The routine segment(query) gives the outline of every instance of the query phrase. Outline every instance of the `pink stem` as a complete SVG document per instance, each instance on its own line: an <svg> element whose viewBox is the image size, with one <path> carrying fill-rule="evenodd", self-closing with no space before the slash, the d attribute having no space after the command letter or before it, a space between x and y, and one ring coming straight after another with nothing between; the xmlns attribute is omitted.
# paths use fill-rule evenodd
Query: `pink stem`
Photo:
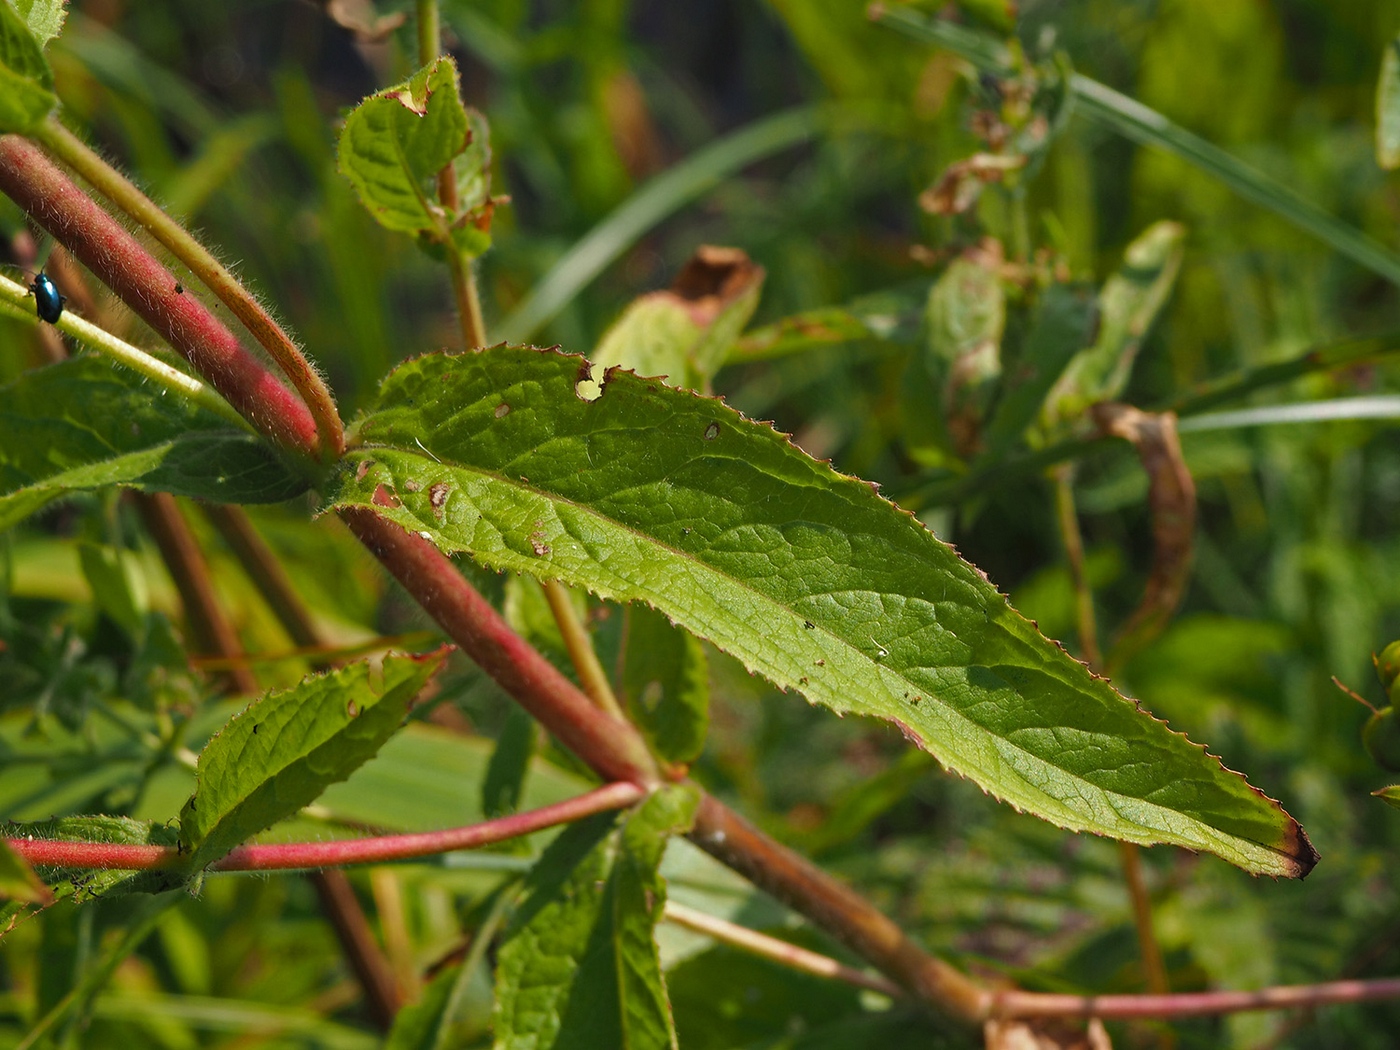
<svg viewBox="0 0 1400 1050"><path fill-rule="evenodd" d="M184 294L177 279L118 222L109 215L37 148L18 135L0 135L0 189L59 240L174 348L243 416L276 443L314 462L318 454L318 427L306 405L239 342L232 332L193 295Z"/></svg>
<svg viewBox="0 0 1400 1050"><path fill-rule="evenodd" d="M1095 1017L1106 1019L1146 1018L1164 1019L1373 1001L1400 998L1400 978L1327 982L1311 985L1275 987L1252 992L1224 991L1154 995L1122 995L1086 996L1008 991L996 995L992 1009L993 1016L1002 1018Z"/></svg>
<svg viewBox="0 0 1400 1050"><path fill-rule="evenodd" d="M263 871L310 868L403 860L478 847L519 837L560 824L569 823L591 815L632 805L645 795L645 789L633 783L615 782L562 802L502 818L442 831L355 839L240 846L210 866L213 871ZM178 867L183 857L175 847L7 838L7 845L33 865L85 869L147 870Z"/></svg>
<svg viewBox="0 0 1400 1050"><path fill-rule="evenodd" d="M565 745L608 780L624 780L649 786L661 780L655 762L634 725L607 714L535 649L509 627L499 613L467 582L454 564L431 543L364 508L348 507L338 513L354 533L458 646Z"/></svg>

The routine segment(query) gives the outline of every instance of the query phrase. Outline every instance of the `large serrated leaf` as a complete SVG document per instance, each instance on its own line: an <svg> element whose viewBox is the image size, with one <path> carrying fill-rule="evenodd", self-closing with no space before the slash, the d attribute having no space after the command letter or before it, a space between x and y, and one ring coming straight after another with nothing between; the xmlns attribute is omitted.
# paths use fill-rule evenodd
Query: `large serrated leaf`
<svg viewBox="0 0 1400 1050"><path fill-rule="evenodd" d="M0 529L7 528L68 492L116 484L225 502L250 503L283 501L306 491L307 483L289 471L262 440L229 428L226 422L187 401L147 384L142 377L95 357L79 357L27 373L0 389Z"/></svg>
<svg viewBox="0 0 1400 1050"><path fill-rule="evenodd" d="M0 0L0 133L23 133L32 129L57 106L52 72L43 54L40 42L24 18L4 0ZM35 28L42 32L43 13L39 12L35 19L41 24Z"/></svg>
<svg viewBox="0 0 1400 1050"><path fill-rule="evenodd" d="M991 793L1060 825L1146 844L1164 842L1212 852L1251 871L1300 876L1316 858L1297 823L1212 756L1149 716L1043 636L973 567L867 484L811 459L770 428L749 422L722 403L614 371L596 401L575 396L582 358L501 346L476 354L426 356L401 366L387 379L376 409L357 428L360 443L327 489L332 505L363 505L452 551L464 550L493 567L558 578L614 599L646 601L775 682L836 710L893 720L917 743Z"/></svg>
<svg viewBox="0 0 1400 1050"><path fill-rule="evenodd" d="M665 903L665 883L657 872L668 837L689 829L699 797L693 787L673 786L654 792L618 824L614 814L601 815L571 827L546 849L527 882L527 897L508 930L497 967L495 1045L498 1050L541 1050L568 1047L577 1050L674 1050L676 1039L653 932Z"/></svg>
<svg viewBox="0 0 1400 1050"><path fill-rule="evenodd" d="M422 657L388 656L379 670L364 661L328 674L310 677L290 689L269 693L236 716L211 740L199 757L196 792L180 813L180 838L194 868L205 866L244 841L315 800L328 785L343 780L372 757L400 727L412 701L446 656L444 650Z"/></svg>

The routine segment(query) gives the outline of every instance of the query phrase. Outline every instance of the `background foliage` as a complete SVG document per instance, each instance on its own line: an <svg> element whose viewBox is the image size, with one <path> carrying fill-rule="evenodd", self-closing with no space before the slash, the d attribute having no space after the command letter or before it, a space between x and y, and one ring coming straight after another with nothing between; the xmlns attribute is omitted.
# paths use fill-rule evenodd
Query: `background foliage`
<svg viewBox="0 0 1400 1050"><path fill-rule="evenodd" d="M985 235L1051 249L1071 274L1101 285L1137 234L1161 218L1186 226L1186 251L1175 291L1142 351L1124 400L1154 406L1219 373L1286 359L1319 342L1400 327L1396 289L1186 164L1072 115L1027 183L1023 225L1009 194L987 191L970 217L929 217L916 200L947 165L979 148L967 125L971 83L949 58L872 22L848 0L458 2L443 5L466 96L491 122L496 192L509 193L482 268L488 331L527 337L518 308L537 281L590 231L627 248L532 335L589 350L635 296L666 284L699 243L743 247L769 274L753 325L879 293L879 333L724 369L714 386L748 416L772 419L808 451L898 494L925 474L929 442L907 397L924 296L949 248ZM1234 987L1400 973L1400 904L1393 875L1400 823L1370 792L1384 782L1357 741L1367 713L1332 687L1331 674L1379 699L1368 655L1399 633L1400 445L1384 420L1202 430L1182 437L1201 503L1192 584L1179 618L1114 679L1276 797L1303 823L1324 860L1305 884L1254 880L1218 861L1160 848L1145 854L1173 988ZM50 54L64 106L163 203L189 220L301 336L348 408L366 405L391 363L456 341L442 268L364 214L334 163L335 124L344 109L414 70L408 31L365 45L310 5L276 2L196 3L80 3ZM1065 834L988 800L881 726L806 709L711 650L712 726L696 775L771 831L858 885L939 953L1032 987L1132 991L1143 986L1127 899L1111 842ZM3 536L0 680L0 817L25 820L96 811L167 820L190 791L190 772L148 746L145 726L206 688L186 671L171 623L173 588L127 511L106 494L74 500ZM1375 84L1400 12L1370 1L1024 3L1017 34L1272 174L1319 206L1394 246L1400 193L1373 158ZM193 898L151 919L156 932L92 1001L90 1030L59 1035L92 1045L375 1045L336 943L303 879L211 876ZM466 665L455 663L417 725L275 836L306 837L349 825L412 829L463 823L481 815L491 742L446 734L434 720L492 738L511 732L507 702ZM664 929L663 954L682 1047L873 1046L914 1022L901 1011ZM1033 475L917 509L1049 634L1075 649L1073 601L1048 483ZM502 877L527 867L524 854L506 852L352 874L407 985L480 922ZM344 642L426 626L348 537L296 507L254 511L312 605ZM0 957L0 1023L19 1034L91 966L142 906L120 898L81 910L63 902L9 934ZM1120 625L1141 595L1151 550L1144 477L1127 446L1097 446L1081 460L1077 493L1102 624ZM1181 1046L1386 1047L1400 1022L1396 1006L1332 1009L1306 1021L1262 1014L1177 1025ZM788 916L678 843L665 861L673 898L815 941ZM288 643L210 531L218 582L250 652L286 650ZM1395 391L1400 373L1384 360L1265 393L1261 403ZM691 186L648 181L749 127L752 164ZM487 578L514 618L549 644L548 616L532 584ZM524 787L530 804L558 799L578 784L565 756L546 752ZM27 329L0 318L0 379L42 360ZM606 217L640 198L661 218L628 247ZM470 985L460 1041L488 1040L489 984ZM196 750L233 707L208 707L184 742ZM288 660L257 668L265 684L292 684L308 668ZM593 607L601 641L617 645L616 609ZM994 5L967 4L966 18L999 29ZM773 114L814 105L819 116L762 123ZM4 203L0 228L12 237L22 218Z"/></svg>

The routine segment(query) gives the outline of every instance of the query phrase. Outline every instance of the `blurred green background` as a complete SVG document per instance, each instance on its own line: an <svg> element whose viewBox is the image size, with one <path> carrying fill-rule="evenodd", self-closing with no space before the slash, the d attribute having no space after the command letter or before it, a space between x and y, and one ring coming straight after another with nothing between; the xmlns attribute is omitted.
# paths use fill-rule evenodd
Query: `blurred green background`
<svg viewBox="0 0 1400 1050"><path fill-rule="evenodd" d="M740 246L768 271L754 326L879 294L880 331L724 369L715 388L748 415L772 420L810 452L897 493L928 473L908 399L926 291L954 250L985 236L1049 251L1074 277L1102 284L1136 235L1160 218L1184 223L1187 249L1175 292L1144 346L1124 400L1159 405L1213 376L1293 357L1315 344L1400 328L1398 289L1190 166L1071 114L1018 203L993 187L966 217L928 216L917 198L949 164L981 148L969 127L969 100L987 87L955 60L873 22L854 0L444 0L445 39L462 67L464 96L489 117L500 207L480 281L488 328L586 353L633 297L665 285L700 243ZM1184 607L1165 634L1121 671L1117 684L1282 802L1305 826L1323 861L1304 885L1256 881L1215 860L1160 848L1144 854L1174 989L1237 988L1400 973L1400 815L1368 794L1386 782L1358 743L1366 711L1330 684L1333 675L1380 703L1369 654L1400 634L1400 445L1393 422L1354 421L1207 430L1182 438L1201 501L1194 572ZM170 209L185 218L301 338L351 415L395 361L460 341L444 268L367 217L335 169L335 123L348 106L415 69L412 23L368 43L305 2L79 2L50 52L68 117ZM1064 833L998 806L877 725L837 719L770 690L712 651L713 731L696 775L763 825L862 888L912 932L962 965L1052 990L1135 991L1143 987L1128 901L1112 843ZM1393 250L1400 249L1400 179L1374 158L1375 91L1383 49L1400 29L1400 6L1372 1L1026 0L1014 28L1030 55L1052 53L1247 161ZM173 817L189 775L145 744L139 728L206 688L184 673L166 628L124 632L88 548L113 554L139 610L171 611L170 585L128 512L111 498L75 499L2 539L7 583L0 632L0 813L11 820L90 811ZM201 897L171 911L98 999L88 1045L367 1045L365 1011L307 885L284 878L210 878ZM857 1047L930 1036L905 1012L752 962L674 943L671 987L684 1047ZM1034 475L982 487L970 501L916 508L1051 635L1075 650L1072 593L1047 481ZM256 513L315 608L346 639L427 626L348 538L295 505ZM1079 462L1077 495L1104 635L1137 604L1152 553L1144 476L1127 447L1097 446ZM473 817L489 742L446 743L425 727L397 761L381 760L327 804L334 819L388 826ZM522 857L505 853L480 869L424 865L353 876L383 935L417 972L453 946L486 892ZM0 1025L18 1033L135 905L117 901L54 911L15 930L0 953ZM1394 1047L1400 1007L1380 1005L1188 1022L1175 1027L1181 1047ZM1385 359L1258 393L1259 405L1400 391L1400 368ZM491 738L506 721L506 702L464 664L442 686L435 717ZM219 581L250 651L276 652L288 643L207 529ZM793 922L710 868L674 877L708 907L774 927ZM538 327L523 330L520 308L548 274L577 277L578 290ZM43 361L30 330L0 319L0 379ZM1002 34L1012 25L996 0L948 6L967 25ZM527 628L532 599L517 582L485 580ZM612 254L594 276L569 252L590 234ZM486 1037L485 985L463 1027L463 1046ZM1120 1046L1157 1045L1154 1028L1114 1028ZM0 201L0 232L13 244L23 217ZM267 685L293 680L305 666L287 661L267 668ZM542 768L530 782L547 795L557 773ZM617 219L650 211L633 238Z"/></svg>

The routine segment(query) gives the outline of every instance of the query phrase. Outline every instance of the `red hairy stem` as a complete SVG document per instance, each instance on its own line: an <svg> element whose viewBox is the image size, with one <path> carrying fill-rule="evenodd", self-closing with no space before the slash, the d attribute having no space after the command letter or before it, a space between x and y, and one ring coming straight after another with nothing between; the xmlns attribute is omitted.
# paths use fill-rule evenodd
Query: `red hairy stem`
<svg viewBox="0 0 1400 1050"><path fill-rule="evenodd" d="M704 795L689 839L707 852L847 944L853 950L923 1001L962 1021L978 1024L990 1015L992 993L945 962L930 955L910 939L897 924L859 895L799 854L771 839L713 797Z"/></svg>
<svg viewBox="0 0 1400 1050"><path fill-rule="evenodd" d="M617 781L562 802L492 820L443 831L327 841L250 845L237 848L210 866L215 871L268 871L405 860L479 847L524 836L543 829L634 804L644 796L645 790L634 783ZM6 840L8 846L32 865L80 869L151 870L178 867L184 858L176 847L12 838Z"/></svg>
<svg viewBox="0 0 1400 1050"><path fill-rule="evenodd" d="M344 453L343 427L330 389L287 334L265 308L201 243L52 115L35 132L44 145L123 212L132 217L222 301L269 354L302 397L318 427L323 448L328 459Z"/></svg>
<svg viewBox="0 0 1400 1050"><path fill-rule="evenodd" d="M452 562L430 542L364 508L350 507L338 511L347 525L422 607L468 655L562 743L605 778L654 786L660 779L657 766L635 726L606 713L507 624L497 611L468 583Z"/></svg>
<svg viewBox="0 0 1400 1050"><path fill-rule="evenodd" d="M276 444L312 462L318 455L318 427L306 405L238 341L231 331L194 296L182 293L177 279L118 222L97 204L39 149L18 135L0 135L0 192L4 192L78 258L194 367L236 410Z"/></svg>

